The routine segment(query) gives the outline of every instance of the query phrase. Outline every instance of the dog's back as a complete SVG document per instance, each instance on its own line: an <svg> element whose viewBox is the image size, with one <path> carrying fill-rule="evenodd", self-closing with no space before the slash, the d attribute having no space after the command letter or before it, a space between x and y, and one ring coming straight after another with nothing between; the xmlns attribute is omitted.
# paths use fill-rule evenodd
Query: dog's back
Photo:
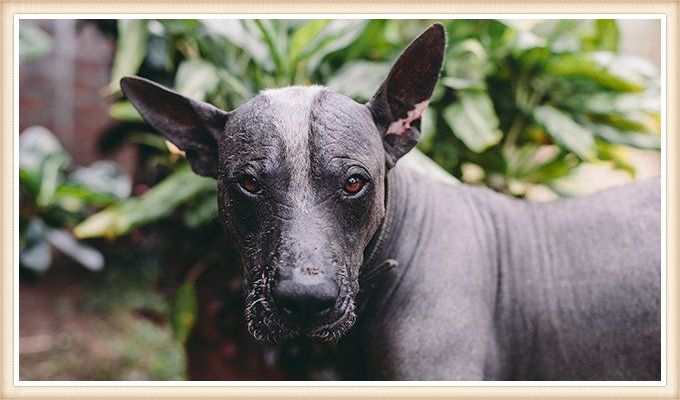
<svg viewBox="0 0 680 400"><path fill-rule="evenodd" d="M373 377L392 379L498 380L658 380L660 376L660 187L658 179L643 181L582 198L562 200L550 203L532 203L511 198L486 189L438 182L410 169L396 167L392 182L408 193L400 195L399 234L390 248L390 256L400 262L395 271L387 276L364 317L366 337L365 347Z"/></svg>
<svg viewBox="0 0 680 400"><path fill-rule="evenodd" d="M550 203L515 203L501 208L516 215L503 219L515 225L507 228L501 247L506 249L500 267L499 306L497 310L497 335L507 367L502 369L507 378L529 380L660 380L660 273L661 269L660 188L659 178L634 183L581 198L562 200Z"/></svg>

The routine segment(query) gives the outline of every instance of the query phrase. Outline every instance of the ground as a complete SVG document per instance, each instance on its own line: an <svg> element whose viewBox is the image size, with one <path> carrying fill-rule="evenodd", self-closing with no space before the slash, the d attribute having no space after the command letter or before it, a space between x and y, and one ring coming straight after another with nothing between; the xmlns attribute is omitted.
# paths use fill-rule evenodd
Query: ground
<svg viewBox="0 0 680 400"><path fill-rule="evenodd" d="M182 346L172 339L171 327L160 318L166 305L161 296L154 292L156 268L150 266L147 271L115 265L108 266L101 273L90 273L63 259L40 277L22 275L19 293L20 380L185 380L185 356Z"/></svg>

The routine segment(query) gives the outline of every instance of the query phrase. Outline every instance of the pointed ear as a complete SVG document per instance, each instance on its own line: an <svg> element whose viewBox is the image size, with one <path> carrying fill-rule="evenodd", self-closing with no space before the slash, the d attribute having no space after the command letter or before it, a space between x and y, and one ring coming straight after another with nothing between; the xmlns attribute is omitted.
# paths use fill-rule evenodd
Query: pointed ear
<svg viewBox="0 0 680 400"><path fill-rule="evenodd" d="M228 113L207 103L193 100L176 93L148 80L138 77L123 77L120 83L123 92L147 122L181 150L185 151L187 159L193 171L202 176L216 177L217 167L217 141L222 133L227 121Z"/></svg>
<svg viewBox="0 0 680 400"><path fill-rule="evenodd" d="M416 144L420 134L419 129L421 116L428 104L441 70L446 43L445 31L442 25L434 24L412 42L404 51L395 63L386 79L368 104L375 122L383 136L383 143L386 154L386 160L388 167L392 167L396 161Z"/></svg>

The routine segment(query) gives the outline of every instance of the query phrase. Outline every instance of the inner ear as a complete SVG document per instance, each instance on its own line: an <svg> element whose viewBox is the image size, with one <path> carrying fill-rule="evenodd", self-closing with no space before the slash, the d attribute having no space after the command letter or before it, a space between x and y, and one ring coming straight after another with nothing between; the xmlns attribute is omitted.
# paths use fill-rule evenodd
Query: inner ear
<svg viewBox="0 0 680 400"><path fill-rule="evenodd" d="M427 106L439 76L442 66L446 43L445 30L441 24L434 24L413 41L404 51L396 61L385 80L369 103L367 104L373 116L375 123L383 137L383 143L386 153L386 162L390 168L398 159L415 146L419 137L420 118Z"/></svg>
<svg viewBox="0 0 680 400"><path fill-rule="evenodd" d="M181 150L185 151L187 159L194 172L202 176L217 177L217 141L222 134L228 118L229 113L204 102L193 100L170 90L148 80L138 77L126 77L121 80L121 88L126 96L147 122Z"/></svg>

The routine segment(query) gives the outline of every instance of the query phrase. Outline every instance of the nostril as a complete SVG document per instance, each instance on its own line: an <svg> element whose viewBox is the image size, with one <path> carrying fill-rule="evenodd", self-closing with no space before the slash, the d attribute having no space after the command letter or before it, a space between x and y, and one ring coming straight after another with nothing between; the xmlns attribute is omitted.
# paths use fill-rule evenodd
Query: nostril
<svg viewBox="0 0 680 400"><path fill-rule="evenodd" d="M335 304L336 300L335 298L328 298L326 299L319 299L319 301L315 304L313 304L313 311L319 314L323 314L326 313L332 309Z"/></svg>
<svg viewBox="0 0 680 400"><path fill-rule="evenodd" d="M289 315L298 313L300 312L300 308L298 304L294 300L287 298L278 296L277 295L276 300L279 305L284 312Z"/></svg>
<svg viewBox="0 0 680 400"><path fill-rule="evenodd" d="M314 315L322 315L332 310L335 305L339 293L339 289L336 283L328 279L311 283L294 280L284 280L279 282L273 290L273 296L276 303L285 314L295 318L305 319L309 316Z"/></svg>

